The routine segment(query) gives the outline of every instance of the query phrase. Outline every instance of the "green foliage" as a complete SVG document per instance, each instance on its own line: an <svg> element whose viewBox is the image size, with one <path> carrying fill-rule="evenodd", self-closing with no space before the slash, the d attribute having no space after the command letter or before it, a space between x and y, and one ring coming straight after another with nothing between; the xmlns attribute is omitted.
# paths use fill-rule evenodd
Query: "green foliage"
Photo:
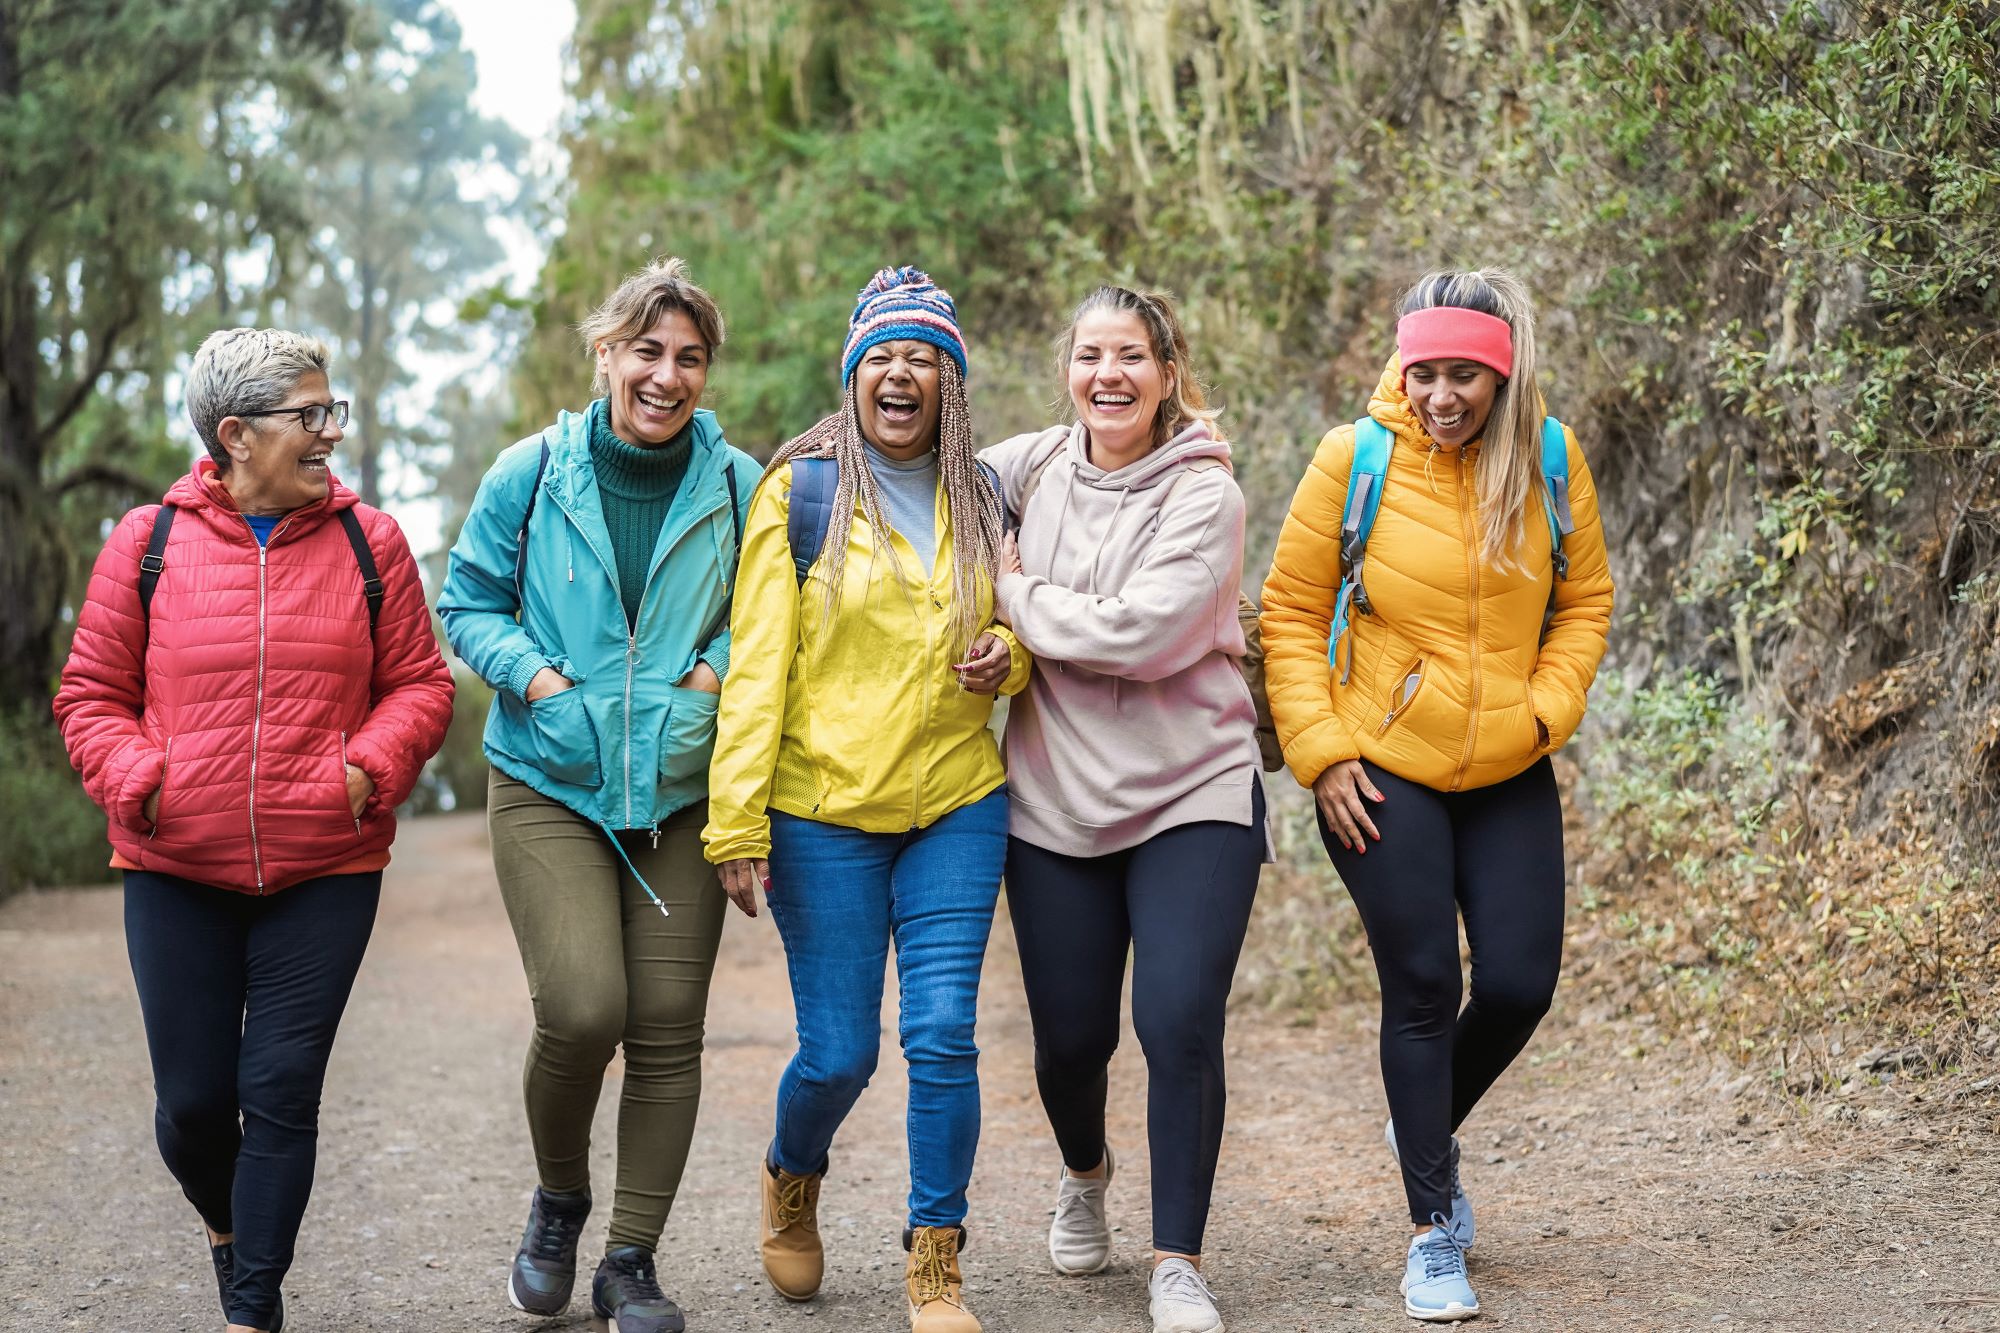
<svg viewBox="0 0 2000 1333"><path fill-rule="evenodd" d="M476 192L472 178L481 168L498 167L503 180L527 147L511 129L472 111L475 68L454 20L435 0L360 0L343 59L329 74L328 97L337 114L304 118L286 138L287 170L297 180L298 200L314 225L283 263L295 277L280 311L333 340L340 352L336 373L353 397L356 418L339 452L358 464L348 475L365 502L382 504L384 466L448 467L449 448L397 409L398 393L413 384L415 354L463 348L480 324L436 316L439 309L452 309L503 256L489 222L519 199Z"/></svg>
<svg viewBox="0 0 2000 1333"><path fill-rule="evenodd" d="M84 793L57 736L37 708L0 710L0 827L8 831L0 841L0 901L24 888L99 882L111 878L105 816Z"/></svg>
<svg viewBox="0 0 2000 1333"><path fill-rule="evenodd" d="M195 330L235 321L243 307L229 271L306 225L289 193L249 166L285 109L311 97L313 61L338 43L348 9L340 0L188 0L170 6L32 3L0 4L0 245L0 532L0 606L0 692L15 699L47 695L63 606L79 556L95 547L101 515L156 496L176 468L164 443L166 379Z"/></svg>

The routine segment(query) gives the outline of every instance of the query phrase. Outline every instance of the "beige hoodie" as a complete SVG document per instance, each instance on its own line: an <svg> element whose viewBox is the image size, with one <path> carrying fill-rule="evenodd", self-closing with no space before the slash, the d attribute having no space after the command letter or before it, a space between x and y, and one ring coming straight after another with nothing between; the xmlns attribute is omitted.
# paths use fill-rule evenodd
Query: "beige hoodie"
<svg viewBox="0 0 2000 1333"><path fill-rule="evenodd" d="M1237 615L1245 519L1245 504L1228 466L1229 446L1199 422L1136 462L1108 474L1091 463L1082 425L1019 436L983 451L980 458L997 470L1010 511L1018 516L1023 573L1002 575L995 586L998 615L1037 659L1029 688L1010 705L1004 745L1015 837L1062 854L1089 858L1137 845L1167 828L1205 820L1249 825L1258 765L1253 702L1235 660L1246 649ZM1200 460L1218 460L1221 466L1189 467Z"/></svg>

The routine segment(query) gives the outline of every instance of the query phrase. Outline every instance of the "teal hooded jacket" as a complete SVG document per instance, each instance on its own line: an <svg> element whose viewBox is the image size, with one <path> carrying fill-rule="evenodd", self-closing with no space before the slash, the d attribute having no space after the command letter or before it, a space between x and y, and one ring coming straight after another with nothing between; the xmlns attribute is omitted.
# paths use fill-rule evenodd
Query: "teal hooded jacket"
<svg viewBox="0 0 2000 1333"><path fill-rule="evenodd" d="M715 738L717 696L675 686L700 659L725 676L728 667L729 617L741 528L762 468L726 442L711 412L699 409L692 418L692 458L656 542L634 629L629 629L620 597L618 574L588 446L588 413L561 412L553 426L506 449L484 477L451 556L437 611L454 652L496 692L484 732L484 754L497 769L608 829L647 829L706 795L708 765ZM578 686L528 704L523 693L536 671L551 666ZM728 473L733 470L738 513L731 515ZM536 484L544 442L549 457Z"/></svg>

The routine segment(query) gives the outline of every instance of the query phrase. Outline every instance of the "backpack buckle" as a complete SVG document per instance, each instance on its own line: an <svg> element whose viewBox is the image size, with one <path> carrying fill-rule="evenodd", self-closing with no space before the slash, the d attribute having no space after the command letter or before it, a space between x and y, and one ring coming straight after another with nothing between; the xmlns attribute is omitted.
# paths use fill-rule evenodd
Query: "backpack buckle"
<svg viewBox="0 0 2000 1333"><path fill-rule="evenodd" d="M164 571L164 556L155 554L147 553L142 555L139 561L139 566L142 571L156 575Z"/></svg>

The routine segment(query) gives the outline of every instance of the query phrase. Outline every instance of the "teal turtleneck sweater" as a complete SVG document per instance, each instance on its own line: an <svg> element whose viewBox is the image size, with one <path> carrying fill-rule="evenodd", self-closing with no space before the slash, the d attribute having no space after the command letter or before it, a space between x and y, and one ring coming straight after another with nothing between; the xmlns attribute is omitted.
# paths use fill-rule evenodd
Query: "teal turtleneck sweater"
<svg viewBox="0 0 2000 1333"><path fill-rule="evenodd" d="M619 575L620 595L629 626L635 626L649 568L664 522L691 460L693 435L690 427L660 446L640 447L625 442L611 429L608 402L599 399L589 411L589 445L604 517Z"/></svg>

